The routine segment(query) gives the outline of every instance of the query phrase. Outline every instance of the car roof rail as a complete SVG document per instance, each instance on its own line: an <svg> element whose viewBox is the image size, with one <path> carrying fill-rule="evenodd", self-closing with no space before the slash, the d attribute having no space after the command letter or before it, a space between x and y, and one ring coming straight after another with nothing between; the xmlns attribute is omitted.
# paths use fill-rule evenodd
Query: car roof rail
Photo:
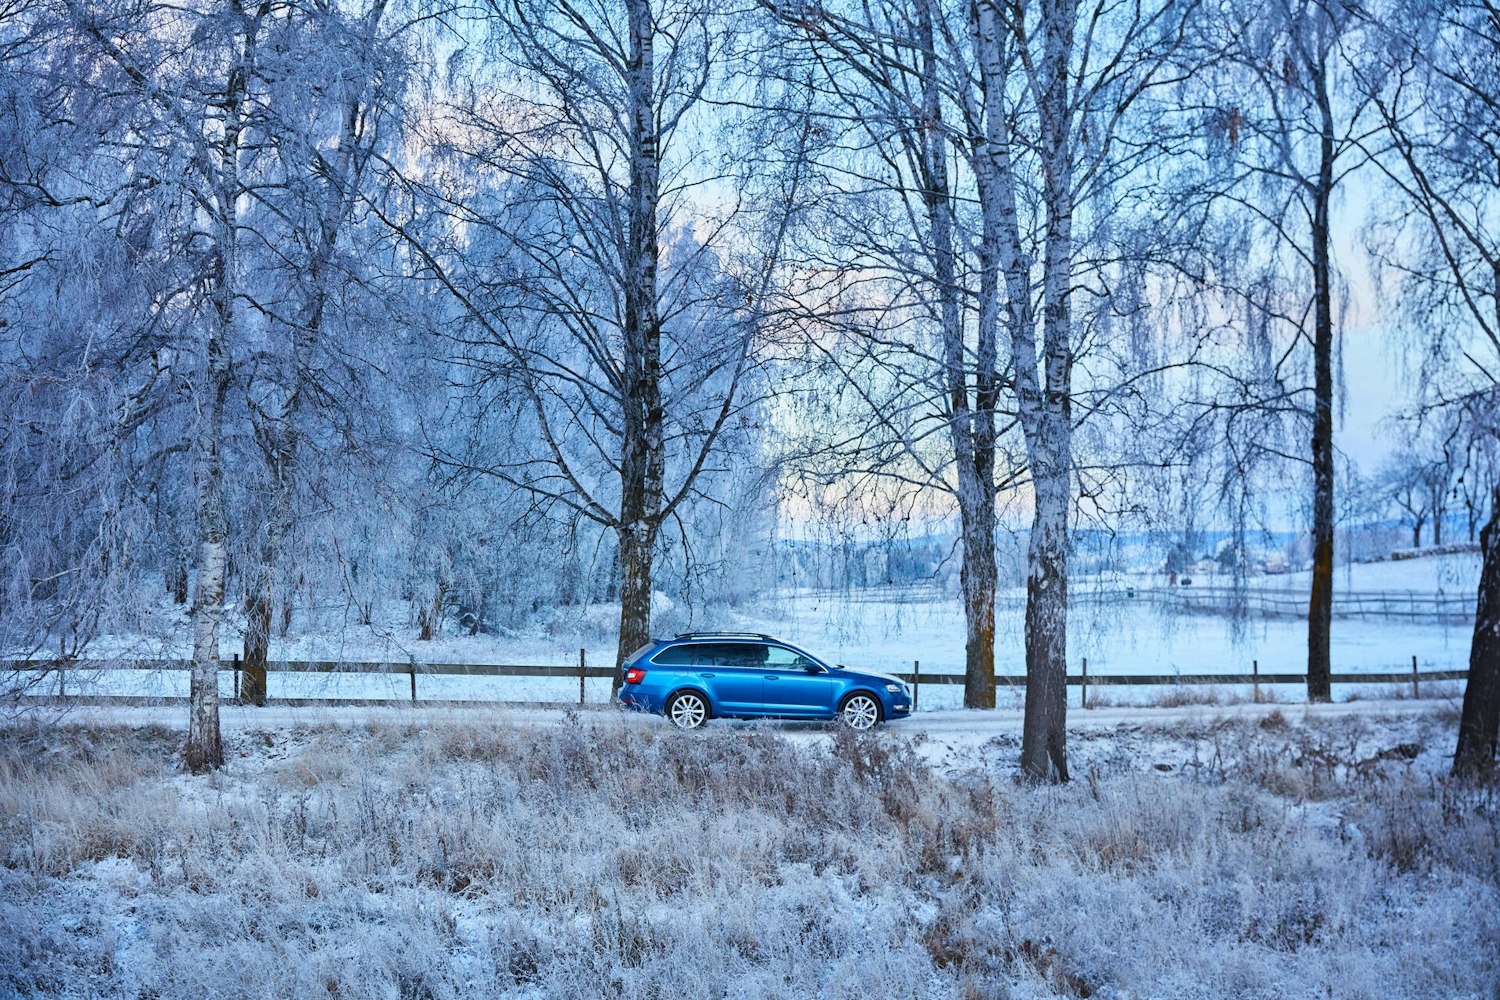
<svg viewBox="0 0 1500 1000"><path fill-rule="evenodd" d="M676 635L672 641L687 639L714 638L751 638L777 642L781 641L774 637L763 633L723 631L710 631L706 632L687 632Z"/></svg>

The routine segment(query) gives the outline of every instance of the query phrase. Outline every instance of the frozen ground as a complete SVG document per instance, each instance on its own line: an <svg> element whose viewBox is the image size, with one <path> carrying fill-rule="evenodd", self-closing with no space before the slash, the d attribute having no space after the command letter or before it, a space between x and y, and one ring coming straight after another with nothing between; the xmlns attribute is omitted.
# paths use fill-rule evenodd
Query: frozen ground
<svg viewBox="0 0 1500 1000"><path fill-rule="evenodd" d="M180 730L151 724L149 709L109 709L0 735L0 995L48 998L388 997L397 998L763 997L1020 998L1493 998L1500 987L1500 827L1494 794L1450 785L1441 774L1454 729L1450 712L1427 705L1367 703L1303 709L1255 707L1076 712L1071 741L1075 780L1063 788L1027 788L1013 782L1018 735L1006 714L941 713L865 737L822 726L719 725L702 734L677 734L654 719L538 710L323 708L225 712L228 767L208 779L185 776L176 765Z"/></svg>

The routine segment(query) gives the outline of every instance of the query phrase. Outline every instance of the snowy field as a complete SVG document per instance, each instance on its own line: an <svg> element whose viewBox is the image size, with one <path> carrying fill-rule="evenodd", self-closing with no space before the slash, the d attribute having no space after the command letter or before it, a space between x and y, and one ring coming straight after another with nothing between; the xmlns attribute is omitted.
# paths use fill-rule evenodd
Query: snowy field
<svg viewBox="0 0 1500 1000"><path fill-rule="evenodd" d="M831 727L718 724L701 734L676 734L656 719L536 710L324 708L225 712L227 768L211 777L187 777L177 763L181 729L150 724L153 709L98 709L38 728L10 728L0 740L0 995L46 998L421 997L1176 998L1494 998L1500 986L1500 821L1495 796L1451 786L1441 775L1454 736L1452 712L1417 703L1370 703L1303 708L1254 706L1090 713L1069 735L1075 780L1062 788L1026 788L1013 781L1020 733L1005 713L939 713L863 737Z"/></svg>
<svg viewBox="0 0 1500 1000"><path fill-rule="evenodd" d="M1477 590L1481 560L1478 552L1365 563L1348 563L1336 567L1334 577L1335 593L1402 592L1431 595L1474 595ZM1305 594L1310 587L1311 575L1309 571L1255 577L1252 586L1293 590Z"/></svg>
<svg viewBox="0 0 1500 1000"><path fill-rule="evenodd" d="M378 672L271 673L268 692L272 698L405 699L410 697L409 665L416 664L420 700L524 702L577 702L577 677L533 678L442 675L424 670L427 664L516 664L576 668L580 648L593 668L614 665L617 607L602 605L567 612L530 631L507 635L463 635L451 626L431 641L419 642L401 621L405 605L395 605L372 627L350 623L339 608L301 617L290 637L272 641L272 659L330 660L375 665ZM663 601L657 612L658 630L666 635L688 627L762 632L784 638L836 663L906 675L919 660L924 674L960 674L964 665L964 621L959 600L931 588L837 592L791 591L744 608L695 613ZM1253 619L1237 623L1224 617L1169 612L1146 600L1100 602L1089 595L1122 588L1121 582L1084 579L1074 587L1079 597L1070 613L1069 670L1076 675L1087 658L1089 675L1250 673L1255 662L1262 673L1300 673L1306 665L1306 624L1294 619ZM1467 669L1472 626L1379 619L1335 619L1332 635L1332 660L1335 673L1405 673L1415 656L1422 671ZM1395 591L1422 594L1473 592L1478 556L1460 555L1339 568L1339 592ZM189 686L186 670L77 671L65 681L71 694L184 697ZM89 656L137 658L187 657L188 625L180 607L157 608L158 636L106 636L90 647ZM998 673L1018 679L1024 675L1023 590L1004 591L997 607L996 663ZM919 701L922 711L960 708L960 686L925 684ZM1160 688L1099 688L1104 701L1159 701L1169 693ZM1251 696L1249 687L1224 685L1194 695L1229 702ZM1258 578L1253 585L1306 589L1306 573ZM1337 686L1337 698L1385 696L1391 687ZM609 700L609 681L589 679L585 701L596 705ZM243 641L231 615L222 648L226 659ZM1267 686L1262 691L1287 702L1300 697L1297 685ZM1021 688L1001 688L998 701L1006 708L1020 705ZM221 680L226 698L233 693L228 671Z"/></svg>

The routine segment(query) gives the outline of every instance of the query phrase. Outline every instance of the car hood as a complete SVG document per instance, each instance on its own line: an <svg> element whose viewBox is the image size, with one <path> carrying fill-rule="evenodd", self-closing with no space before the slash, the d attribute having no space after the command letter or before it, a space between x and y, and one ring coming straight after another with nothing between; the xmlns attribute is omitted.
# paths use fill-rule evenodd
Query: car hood
<svg viewBox="0 0 1500 1000"><path fill-rule="evenodd" d="M841 666L837 669L847 676L857 678L868 679L881 682L882 684L893 683L905 685L906 683L902 678L892 675L863 669Z"/></svg>

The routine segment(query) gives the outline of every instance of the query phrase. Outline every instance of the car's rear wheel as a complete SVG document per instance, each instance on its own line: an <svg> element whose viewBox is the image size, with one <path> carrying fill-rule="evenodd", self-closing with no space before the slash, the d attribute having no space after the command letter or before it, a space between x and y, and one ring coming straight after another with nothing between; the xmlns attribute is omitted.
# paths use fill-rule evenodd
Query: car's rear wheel
<svg viewBox="0 0 1500 1000"><path fill-rule="evenodd" d="M840 707L839 719L842 724L853 730L862 731L871 729L880 721L881 713L879 704L873 696L863 693L856 693L847 697Z"/></svg>
<svg viewBox="0 0 1500 1000"><path fill-rule="evenodd" d="M675 727L685 730L694 730L702 727L709 718L708 704L702 696L694 692L683 692L673 697L667 708L667 717Z"/></svg>

